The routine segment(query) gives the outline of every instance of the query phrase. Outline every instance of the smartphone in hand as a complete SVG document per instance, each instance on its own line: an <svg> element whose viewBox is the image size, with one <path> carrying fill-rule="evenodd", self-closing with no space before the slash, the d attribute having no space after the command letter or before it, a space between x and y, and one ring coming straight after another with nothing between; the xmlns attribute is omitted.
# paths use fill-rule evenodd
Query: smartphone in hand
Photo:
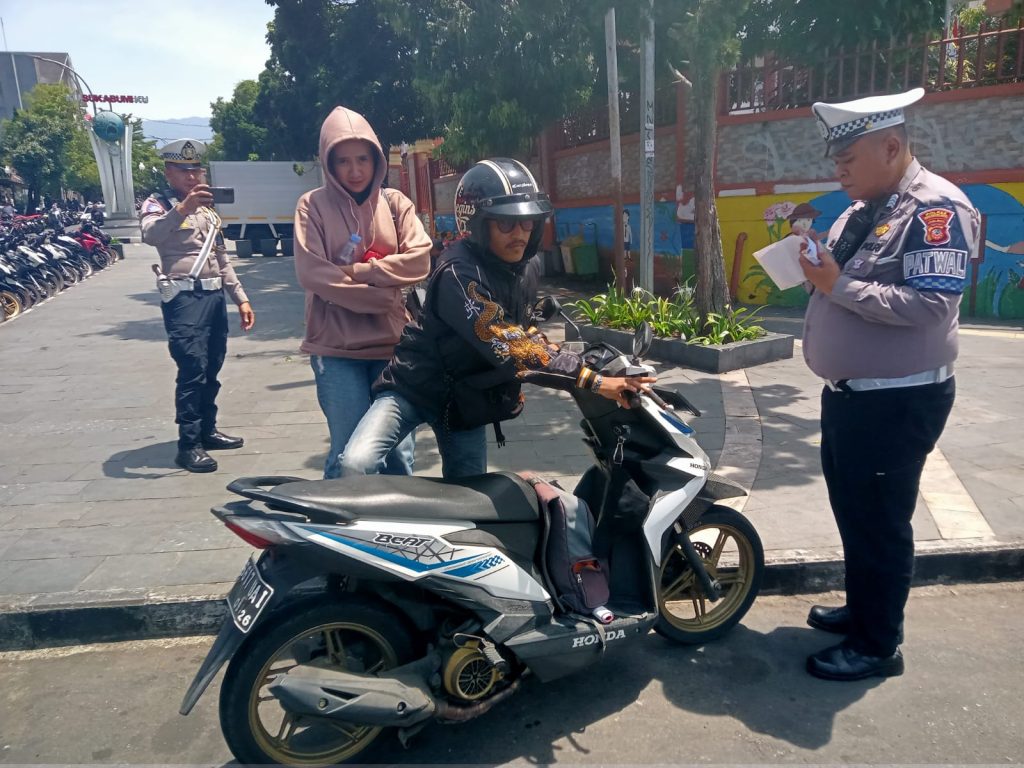
<svg viewBox="0 0 1024 768"><path fill-rule="evenodd" d="M213 197L213 204L233 204L235 199L235 192L234 188L228 187L210 187L209 189Z"/></svg>

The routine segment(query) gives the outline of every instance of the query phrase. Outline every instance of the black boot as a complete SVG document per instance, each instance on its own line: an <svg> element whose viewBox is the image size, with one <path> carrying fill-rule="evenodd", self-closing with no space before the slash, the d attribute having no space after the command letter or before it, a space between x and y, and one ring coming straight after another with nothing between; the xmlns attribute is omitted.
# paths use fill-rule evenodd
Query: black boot
<svg viewBox="0 0 1024 768"><path fill-rule="evenodd" d="M202 443L203 447L208 450L225 450L241 448L244 444L244 439L240 437L232 437L218 431L215 431L202 437Z"/></svg>
<svg viewBox="0 0 1024 768"><path fill-rule="evenodd" d="M192 448L179 451L175 459L176 464L190 472L199 473L207 473L216 471L218 467L217 462L211 457L207 453L202 447L194 447Z"/></svg>
<svg viewBox="0 0 1024 768"><path fill-rule="evenodd" d="M821 679L839 681L852 681L875 677L890 677L902 675L904 671L904 659L898 647L891 656L873 656L860 653L844 641L838 645L827 648L808 657L806 667L810 674Z"/></svg>
<svg viewBox="0 0 1024 768"><path fill-rule="evenodd" d="M832 608L816 605L811 608L807 618L807 624L814 628L837 634L849 634L851 627L851 620L849 608L845 605Z"/></svg>
<svg viewBox="0 0 1024 768"><path fill-rule="evenodd" d="M811 608L807 618L807 624L813 628L837 634L848 635L852 632L852 621L849 609L847 605L832 608L816 605ZM901 624L897 635L896 644L902 644L904 640L903 628Z"/></svg>

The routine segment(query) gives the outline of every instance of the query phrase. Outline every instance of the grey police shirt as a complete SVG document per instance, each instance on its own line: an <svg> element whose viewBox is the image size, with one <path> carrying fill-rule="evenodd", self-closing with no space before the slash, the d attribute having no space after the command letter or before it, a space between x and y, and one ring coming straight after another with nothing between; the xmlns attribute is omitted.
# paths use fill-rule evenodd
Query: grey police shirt
<svg viewBox="0 0 1024 768"><path fill-rule="evenodd" d="M815 290L811 295L805 318L803 350L807 366L820 377L833 380L857 378L895 378L932 370L951 363L957 358L959 304L967 281L969 261L979 253L980 215L961 190L947 180L924 169L915 158L907 170L896 192L876 214L873 229L858 251L846 262L831 294ZM855 206L849 207L829 231L828 246L834 246Z"/></svg>
<svg viewBox="0 0 1024 768"><path fill-rule="evenodd" d="M179 278L187 277L201 249L210 229L215 224L219 229L220 219L212 210L202 207L194 214L185 217L175 208L165 209L160 200L153 195L144 202L140 211L140 223L143 242L156 247L161 259L162 272L170 277ZM239 305L249 300L229 260L224 246L217 242L212 252L212 256L202 268L198 277L205 278L221 277L224 288L235 303Z"/></svg>

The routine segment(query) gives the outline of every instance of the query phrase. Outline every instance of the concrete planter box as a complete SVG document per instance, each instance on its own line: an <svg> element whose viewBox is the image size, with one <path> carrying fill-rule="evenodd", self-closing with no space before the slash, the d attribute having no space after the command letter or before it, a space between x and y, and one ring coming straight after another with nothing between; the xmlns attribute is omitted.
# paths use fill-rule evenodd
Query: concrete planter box
<svg viewBox="0 0 1024 768"><path fill-rule="evenodd" d="M648 356L710 373L720 373L793 357L793 337L789 335L770 333L758 339L723 345L703 345L687 343L676 339L655 338ZM631 354L633 333L588 325L580 325L583 340L589 342L603 341L627 354ZM579 338L572 327L565 323L565 338L570 341Z"/></svg>
<svg viewBox="0 0 1024 768"><path fill-rule="evenodd" d="M287 257L292 257L294 253L294 242L293 238L283 238L280 240L281 252L282 256Z"/></svg>
<svg viewBox="0 0 1024 768"><path fill-rule="evenodd" d="M259 239L259 251L263 257L273 257L277 256L278 250L278 241L274 238Z"/></svg>
<svg viewBox="0 0 1024 768"><path fill-rule="evenodd" d="M124 245L121 243L111 243L109 247L112 251L116 252L119 259L124 259Z"/></svg>
<svg viewBox="0 0 1024 768"><path fill-rule="evenodd" d="M253 254L253 246L251 240L234 240L236 256L240 258L250 258Z"/></svg>

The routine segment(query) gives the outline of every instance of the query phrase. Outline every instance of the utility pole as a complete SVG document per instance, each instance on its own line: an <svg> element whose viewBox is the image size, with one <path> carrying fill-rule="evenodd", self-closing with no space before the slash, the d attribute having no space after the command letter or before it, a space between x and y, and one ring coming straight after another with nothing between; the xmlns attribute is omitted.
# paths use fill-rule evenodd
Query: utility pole
<svg viewBox="0 0 1024 768"><path fill-rule="evenodd" d="M641 146L641 215L640 254L636 285L653 293L653 247L654 213L654 0L648 0L648 7L645 12L644 27L641 51L642 55L641 98L642 105Z"/></svg>
<svg viewBox="0 0 1024 768"><path fill-rule="evenodd" d="M623 234L622 162L621 157L619 95L619 85L617 61L617 42L615 8L611 7L607 12L605 18L605 34L609 119L610 153L610 170L614 208L614 228L613 233L614 257L613 261L616 285L624 290L626 286L626 273Z"/></svg>

